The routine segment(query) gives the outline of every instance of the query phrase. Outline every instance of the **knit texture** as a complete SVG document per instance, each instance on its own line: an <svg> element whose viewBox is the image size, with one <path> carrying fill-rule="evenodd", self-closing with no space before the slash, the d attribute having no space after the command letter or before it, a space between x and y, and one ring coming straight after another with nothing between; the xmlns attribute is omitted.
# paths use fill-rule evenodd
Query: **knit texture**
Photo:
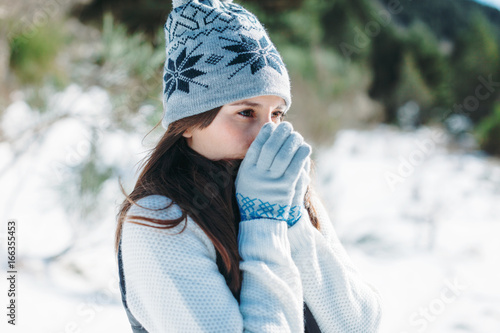
<svg viewBox="0 0 500 333"><path fill-rule="evenodd" d="M380 318L380 300L376 291L361 278L336 237L332 228L327 226L330 222L323 208L320 216L323 228L321 233L311 226L306 212L293 227L288 228L286 222L266 219L259 219L240 222L238 239L243 279L239 305L233 296L216 264L216 251L211 241L190 217L175 228L166 230L125 222L122 231L122 255L128 306L135 318L150 332L304 332L303 304L305 300L323 332L376 332ZM153 194L138 201L144 208L133 205L126 216L138 215L151 218L170 219L179 217L181 212L178 206L174 205L167 209L152 211L146 208L161 209L168 205L171 199ZM186 224L186 229L178 234Z"/></svg>
<svg viewBox="0 0 500 333"><path fill-rule="evenodd" d="M285 65L263 26L255 16L240 5L231 1L209 0L174 1L173 8L164 27L166 43L166 59L163 74L163 101L164 111L162 125L166 130L171 123L182 118L202 113L234 101L264 95L274 95L284 98L288 110L291 104L290 79Z"/></svg>
<svg viewBox="0 0 500 333"><path fill-rule="evenodd" d="M382 299L376 288L363 278L345 250L337 236L324 205L318 197L312 196L321 227L321 232L313 227L308 214L305 208L299 221L292 227L288 231L293 260L300 272L304 295L304 299L314 316L322 332L377 332L380 323L382 311L381 307Z"/></svg>

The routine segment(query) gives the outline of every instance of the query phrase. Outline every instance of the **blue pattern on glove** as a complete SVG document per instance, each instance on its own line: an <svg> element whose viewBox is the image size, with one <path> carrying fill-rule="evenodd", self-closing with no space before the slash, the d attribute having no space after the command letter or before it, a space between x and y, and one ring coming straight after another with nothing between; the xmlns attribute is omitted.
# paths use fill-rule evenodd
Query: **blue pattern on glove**
<svg viewBox="0 0 500 333"><path fill-rule="evenodd" d="M273 204L267 201L263 201L257 198L252 198L244 196L240 193L236 193L236 197L240 203L239 207L242 220L248 220L260 218L268 218L286 221L289 226L293 226L301 217L301 206L294 206Z"/></svg>
<svg viewBox="0 0 500 333"><path fill-rule="evenodd" d="M297 206L292 206L289 212L289 218L287 219L287 223L289 226L290 227L294 225L300 219L302 215L302 207L304 206L298 205L299 206L295 205Z"/></svg>

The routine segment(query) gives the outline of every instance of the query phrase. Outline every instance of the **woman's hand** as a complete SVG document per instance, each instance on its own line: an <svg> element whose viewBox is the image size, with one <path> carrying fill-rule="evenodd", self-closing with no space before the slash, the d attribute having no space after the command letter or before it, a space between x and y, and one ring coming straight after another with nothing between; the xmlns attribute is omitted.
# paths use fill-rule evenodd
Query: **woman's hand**
<svg viewBox="0 0 500 333"><path fill-rule="evenodd" d="M307 160L311 152L311 146L307 144L299 133L295 131L290 123L285 121L276 126L274 123L266 123L261 129L258 135L249 148L240 166L235 183L236 191L236 196L240 210L241 220L243 221L258 218L269 218L288 222L293 201L303 205L303 194L302 201L298 198L300 194L296 195L296 187L300 177L302 184L308 179L301 178Z"/></svg>

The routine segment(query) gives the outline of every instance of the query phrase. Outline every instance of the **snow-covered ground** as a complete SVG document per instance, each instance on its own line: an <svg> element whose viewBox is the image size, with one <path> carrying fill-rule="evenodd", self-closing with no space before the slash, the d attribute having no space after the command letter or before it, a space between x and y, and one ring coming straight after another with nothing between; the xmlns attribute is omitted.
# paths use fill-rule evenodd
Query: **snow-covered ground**
<svg viewBox="0 0 500 333"><path fill-rule="evenodd" d="M339 133L333 147L320 149L317 153L317 176L315 180L324 202L330 212L330 216L342 241L367 278L378 288L384 300L384 315L381 332L399 333L408 332L466 332L491 333L500 332L500 241L500 164L498 160L485 158L478 154L450 153L444 147L448 139L439 129L426 127L410 132L401 132L386 125L367 131L345 130Z"/></svg>
<svg viewBox="0 0 500 333"><path fill-rule="evenodd" d="M440 333L457 332L500 333L500 244L497 240L500 234L500 162L483 156L449 151L444 148L448 139L439 129L425 127L407 133L387 126L379 126L369 130L344 130L339 132L333 147L315 148L316 174L313 180L330 214L331 219L348 252L366 277L380 292L385 303L381 333L428 332ZM0 143L0 217L2 222L0 233L0 264L6 276L6 223L9 218L16 218L18 231L17 322L15 329L6 323L6 307L0 326L0 332L131 332L120 298L113 246L116 206L122 198L115 178L103 184L98 220L87 220L82 227L71 205L72 189L60 193L72 180L67 168L77 165L91 153L88 147L91 140L99 140L101 167L114 166L126 185L132 185L136 164L147 149L141 145L142 135L131 135L116 129L105 122L110 108L105 92L99 88L83 91L73 86L53 99L53 114L70 114L49 128L47 133L30 144L31 137L23 134L23 127L43 120L23 102L22 96L7 109L1 123L2 128L11 138L19 138L12 144ZM71 251L51 264L41 259L56 253L71 243L75 244ZM7 304L7 279L0 279L0 304ZM92 136L90 123L102 123L97 138Z"/></svg>

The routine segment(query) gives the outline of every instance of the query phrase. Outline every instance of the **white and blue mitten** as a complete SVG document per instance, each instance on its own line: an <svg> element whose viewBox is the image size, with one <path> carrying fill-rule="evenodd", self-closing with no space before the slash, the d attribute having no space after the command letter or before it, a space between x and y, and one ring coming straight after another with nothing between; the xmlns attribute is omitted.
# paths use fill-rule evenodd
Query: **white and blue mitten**
<svg viewBox="0 0 500 333"><path fill-rule="evenodd" d="M292 125L288 122L282 122L277 126L273 123L266 123L261 129L259 133L249 148L246 155L241 164L235 182L236 196L240 211L241 221L264 218L287 221L290 215L291 206L295 191L295 187L306 162L311 152L311 147L306 143L298 132L293 131Z"/></svg>

